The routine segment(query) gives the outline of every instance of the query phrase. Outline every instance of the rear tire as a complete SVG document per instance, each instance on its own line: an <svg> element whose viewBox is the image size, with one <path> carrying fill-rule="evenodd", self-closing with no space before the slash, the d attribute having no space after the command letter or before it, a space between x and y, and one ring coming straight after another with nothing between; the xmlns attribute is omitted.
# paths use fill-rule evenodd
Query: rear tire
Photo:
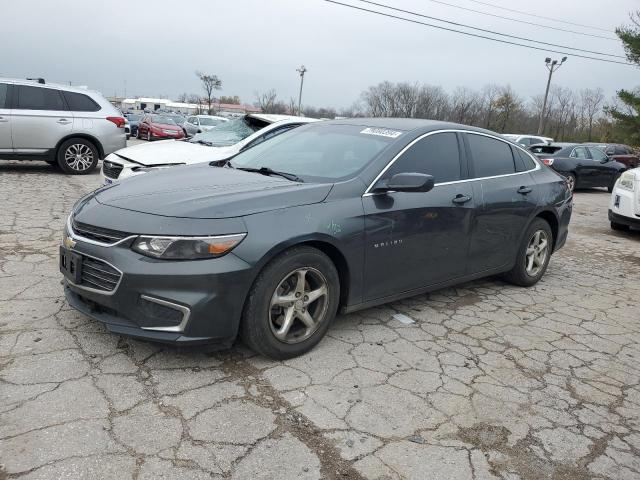
<svg viewBox="0 0 640 480"><path fill-rule="evenodd" d="M99 158L99 154L97 149L94 144L87 140L82 138L71 138L63 143L58 150L57 155L57 163L64 173L75 175L83 175L91 173L97 166Z"/></svg>
<svg viewBox="0 0 640 480"><path fill-rule="evenodd" d="M570 192L573 193L575 189L577 180L575 174L571 173L569 173L565 176L566 178L568 187Z"/></svg>
<svg viewBox="0 0 640 480"><path fill-rule="evenodd" d="M513 268L505 275L505 279L509 282L519 286L528 287L535 285L542 277L546 271L552 253L553 243L553 235L549 224L544 220L540 218L536 218L531 223L526 231L516 256L516 262ZM546 241L544 248L542 245L542 240Z"/></svg>
<svg viewBox="0 0 640 480"><path fill-rule="evenodd" d="M610 221L611 228L612 230L617 231L629 231L630 227L628 225L617 223L612 221L611 223Z"/></svg>
<svg viewBox="0 0 640 480"><path fill-rule="evenodd" d="M338 273L334 264L325 254L314 248L302 246L292 248L282 253L267 264L257 277L246 300L241 321L240 335L246 345L256 352L274 359L285 359L295 357L308 352L323 338L335 316L338 308L340 292L340 282Z"/></svg>

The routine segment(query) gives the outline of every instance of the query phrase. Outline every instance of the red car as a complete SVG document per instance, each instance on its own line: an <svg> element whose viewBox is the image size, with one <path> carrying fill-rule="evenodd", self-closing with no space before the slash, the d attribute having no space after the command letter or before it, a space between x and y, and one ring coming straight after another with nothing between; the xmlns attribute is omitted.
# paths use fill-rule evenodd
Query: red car
<svg viewBox="0 0 640 480"><path fill-rule="evenodd" d="M627 145L617 144L602 144L592 143L588 145L596 146L604 151L606 155L614 160L627 166L627 168L635 168L640 166L640 156L634 153L633 149Z"/></svg>
<svg viewBox="0 0 640 480"><path fill-rule="evenodd" d="M168 116L165 116L157 114L146 114L139 122L137 134L137 138L151 141L155 139L179 139L184 138L184 132L181 126L177 125L173 119Z"/></svg>

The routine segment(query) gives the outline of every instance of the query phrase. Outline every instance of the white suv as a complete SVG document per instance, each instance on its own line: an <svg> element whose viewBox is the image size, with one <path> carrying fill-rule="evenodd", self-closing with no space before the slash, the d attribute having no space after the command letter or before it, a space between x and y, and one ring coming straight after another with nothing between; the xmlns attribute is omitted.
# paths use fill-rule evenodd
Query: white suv
<svg viewBox="0 0 640 480"><path fill-rule="evenodd" d="M125 120L117 109L110 104L100 93L81 88L45 83L44 79L26 80L0 78L0 159L44 160L53 165L57 164L67 174L87 174L97 166L98 160L113 152L126 146Z"/></svg>

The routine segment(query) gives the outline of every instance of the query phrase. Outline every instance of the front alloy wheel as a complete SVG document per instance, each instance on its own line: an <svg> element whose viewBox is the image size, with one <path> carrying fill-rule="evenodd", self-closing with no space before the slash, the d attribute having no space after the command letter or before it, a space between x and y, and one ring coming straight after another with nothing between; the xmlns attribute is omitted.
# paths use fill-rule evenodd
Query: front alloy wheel
<svg viewBox="0 0 640 480"><path fill-rule="evenodd" d="M277 339L285 343L298 343L307 339L316 331L322 322L326 321L327 305L327 296L328 292L326 279L319 271L313 268L300 268L288 274L277 286L272 296L269 315L269 324L274 335Z"/></svg>
<svg viewBox="0 0 640 480"><path fill-rule="evenodd" d="M242 315L240 334L245 344L256 352L274 359L285 359L297 356L309 351L323 338L336 314L340 297L340 279L336 267L330 258L320 250L309 246L297 246L283 252L269 262L256 278L245 303Z"/></svg>

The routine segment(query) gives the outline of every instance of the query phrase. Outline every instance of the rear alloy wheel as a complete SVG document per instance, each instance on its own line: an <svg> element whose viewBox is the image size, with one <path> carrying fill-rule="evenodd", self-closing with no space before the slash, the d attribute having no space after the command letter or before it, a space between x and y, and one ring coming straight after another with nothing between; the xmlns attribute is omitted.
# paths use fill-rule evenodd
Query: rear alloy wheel
<svg viewBox="0 0 640 480"><path fill-rule="evenodd" d="M527 230L517 254L516 262L512 270L506 274L505 278L510 282L520 286L528 287L537 283L542 277L547 269L552 251L553 243L553 236L549 224L544 220L536 217Z"/></svg>
<svg viewBox="0 0 640 480"><path fill-rule="evenodd" d="M99 154L96 148L90 141L80 138L77 138L68 140L62 144L58 151L57 158L58 164L63 171L68 174L81 175L90 173L97 166Z"/></svg>
<svg viewBox="0 0 640 480"><path fill-rule="evenodd" d="M570 173L569 172L566 176L566 181L570 192L573 192L575 188L576 184L576 178L574 174Z"/></svg>
<svg viewBox="0 0 640 480"><path fill-rule="evenodd" d="M283 359L294 357L309 351L323 338L337 312L340 290L338 273L332 261L322 252L310 247L296 247L282 253L268 264L258 276L250 292L243 312L241 328L241 337L251 349L270 358Z"/></svg>

